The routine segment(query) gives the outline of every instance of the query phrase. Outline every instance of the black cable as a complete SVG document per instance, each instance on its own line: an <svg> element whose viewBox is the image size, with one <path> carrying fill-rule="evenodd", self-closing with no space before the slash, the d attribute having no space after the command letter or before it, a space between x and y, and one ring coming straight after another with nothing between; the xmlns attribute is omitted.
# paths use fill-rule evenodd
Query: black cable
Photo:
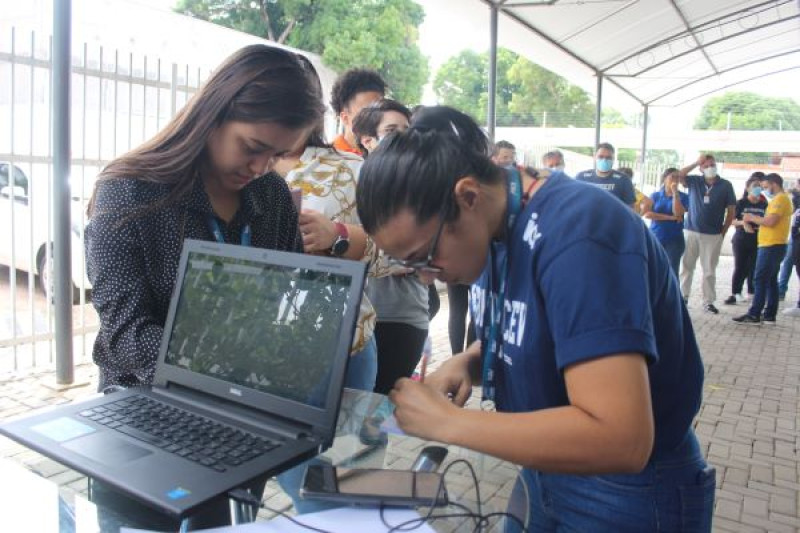
<svg viewBox="0 0 800 533"><path fill-rule="evenodd" d="M526 526L519 517L507 512L493 512L483 515L478 479L473 466L466 459L457 459L447 465L441 474L435 495L431 501L431 505L426 515L394 525L389 524L385 516L386 505L381 504L379 510L380 518L388 533L412 531L420 527L426 522L440 519L463 518L471 518L475 524L473 532L478 533L490 526L491 519L501 517L511 518L517 523L523 533L528 531ZM456 507L465 511L457 513L433 514L436 504L444 494L444 486L445 476L453 466L461 463L465 464L472 478L476 496L477 512L473 512L466 506L457 502L447 501L446 505ZM270 508L248 491L243 489L235 489L227 493L229 497L241 503L266 510L281 516L287 519L294 524L314 532L323 533L334 533L304 523L285 512L277 509Z"/></svg>

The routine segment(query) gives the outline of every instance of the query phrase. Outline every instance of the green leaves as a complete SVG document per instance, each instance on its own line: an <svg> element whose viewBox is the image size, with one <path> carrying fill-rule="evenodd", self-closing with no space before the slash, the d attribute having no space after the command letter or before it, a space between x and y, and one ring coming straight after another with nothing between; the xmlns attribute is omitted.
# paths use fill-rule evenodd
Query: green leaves
<svg viewBox="0 0 800 533"><path fill-rule="evenodd" d="M546 119L548 127L588 127L594 124L594 105L586 92L569 83L565 79L502 47L498 50L497 65L497 126L541 126ZM434 90L441 104L450 105L470 114L480 122L486 122L488 99L488 78L489 62L488 53L481 53L465 50L442 65L434 79Z"/></svg>
<svg viewBox="0 0 800 533"><path fill-rule="evenodd" d="M720 130L733 129L738 130L800 130L800 104L791 98L773 98L747 92L729 92L717 97L709 99L703 107L695 123L696 129Z"/></svg>
<svg viewBox="0 0 800 533"><path fill-rule="evenodd" d="M285 44L320 55L327 66L339 72L356 67L375 69L385 78L394 97L405 104L419 103L429 73L428 62L418 48L418 28L424 19L424 9L411 0L192 0L180 0L174 11L189 15L278 42L284 42L279 38L285 34Z"/></svg>

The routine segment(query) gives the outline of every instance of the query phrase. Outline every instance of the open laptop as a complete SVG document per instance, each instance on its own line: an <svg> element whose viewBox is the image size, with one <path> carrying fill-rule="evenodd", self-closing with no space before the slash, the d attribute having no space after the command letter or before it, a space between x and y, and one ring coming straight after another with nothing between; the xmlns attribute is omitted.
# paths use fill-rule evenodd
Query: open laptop
<svg viewBox="0 0 800 533"><path fill-rule="evenodd" d="M178 276L167 317L153 387L124 390L86 401L57 407L1 425L0 433L158 510L182 518L193 513L202 504L264 474L275 475L327 449L333 441L347 364L364 282L365 265L359 262L207 242L186 240L179 265Z"/></svg>

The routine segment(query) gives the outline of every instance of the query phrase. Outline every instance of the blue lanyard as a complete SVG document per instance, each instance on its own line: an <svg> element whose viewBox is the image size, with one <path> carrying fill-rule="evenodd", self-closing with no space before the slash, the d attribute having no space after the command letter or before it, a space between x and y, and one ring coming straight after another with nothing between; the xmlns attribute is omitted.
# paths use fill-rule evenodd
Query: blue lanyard
<svg viewBox="0 0 800 533"><path fill-rule="evenodd" d="M482 381L483 385L482 406L488 402L494 402L495 394L495 366L498 358L503 357L502 348L502 335L501 331L504 320L504 304L507 285L508 263L508 256L510 252L510 246L506 246L506 252L502 257L497 268L498 290L496 298L493 291L495 272L495 248L493 243L490 252L490 264L488 280L487 302L484 311L481 353L482 361ZM510 241L516 220L522 208L522 183L520 173L515 169L508 169L509 174L508 185L506 243Z"/></svg>
<svg viewBox="0 0 800 533"><path fill-rule="evenodd" d="M225 240L224 235L216 218L212 215L208 215L207 219L209 227L217 242L224 244ZM245 246L251 246L251 232L250 225L247 224L242 227L241 234L240 245Z"/></svg>

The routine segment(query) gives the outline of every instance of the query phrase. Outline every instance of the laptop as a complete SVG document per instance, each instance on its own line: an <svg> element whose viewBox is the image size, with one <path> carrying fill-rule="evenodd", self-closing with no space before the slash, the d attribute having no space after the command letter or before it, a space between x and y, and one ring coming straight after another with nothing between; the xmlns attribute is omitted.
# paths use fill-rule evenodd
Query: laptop
<svg viewBox="0 0 800 533"><path fill-rule="evenodd" d="M133 388L19 418L0 426L2 434L155 509L182 519L210 500L263 475L275 475L329 448L333 441L348 360L364 283L365 265L359 262L187 239L182 252L152 387Z"/></svg>

